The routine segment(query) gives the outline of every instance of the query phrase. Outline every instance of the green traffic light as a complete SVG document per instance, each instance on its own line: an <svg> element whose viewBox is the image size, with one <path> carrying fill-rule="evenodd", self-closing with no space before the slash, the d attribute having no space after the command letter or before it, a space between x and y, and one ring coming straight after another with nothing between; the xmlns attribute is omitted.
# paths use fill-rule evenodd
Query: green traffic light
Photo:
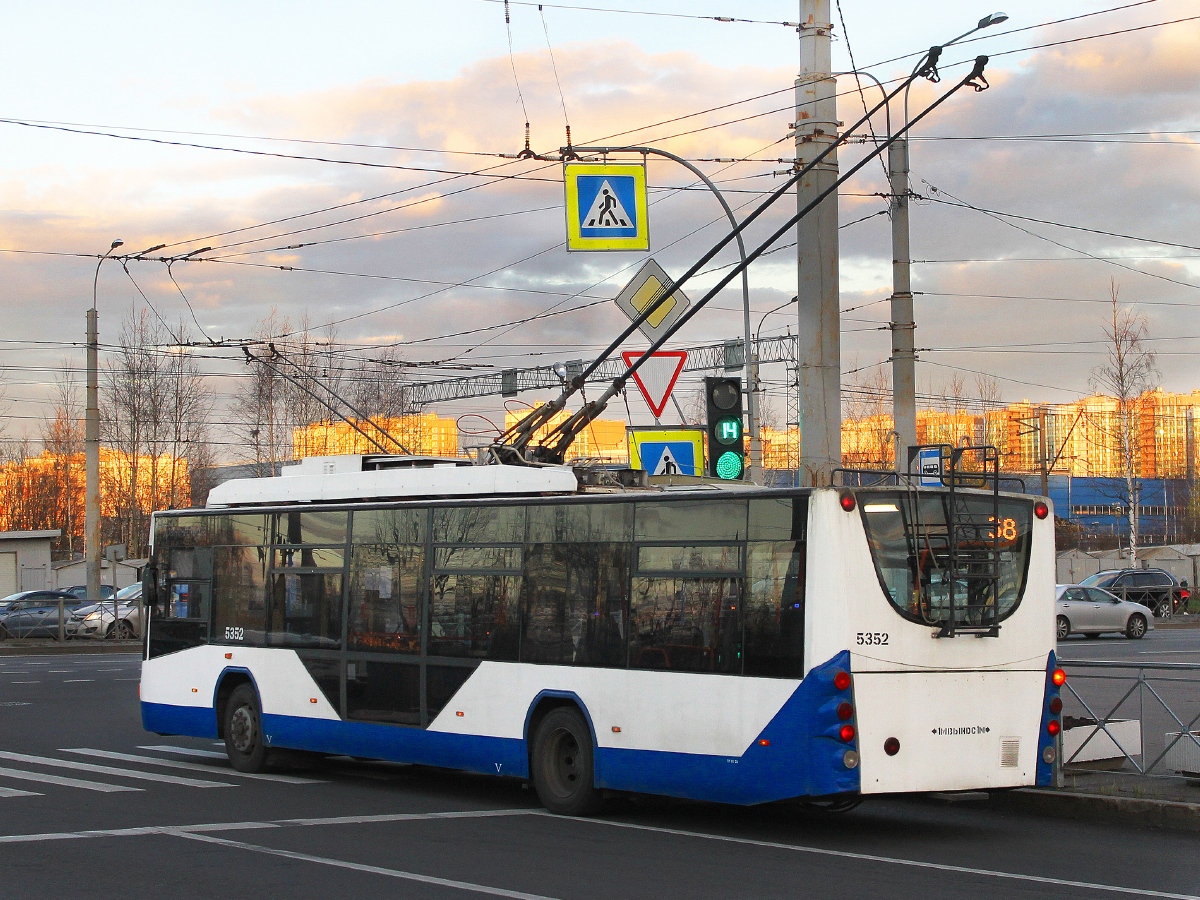
<svg viewBox="0 0 1200 900"><path fill-rule="evenodd" d="M720 479L730 480L739 478L743 470L743 459L740 453L733 451L725 451L718 459L716 465L716 473Z"/></svg>

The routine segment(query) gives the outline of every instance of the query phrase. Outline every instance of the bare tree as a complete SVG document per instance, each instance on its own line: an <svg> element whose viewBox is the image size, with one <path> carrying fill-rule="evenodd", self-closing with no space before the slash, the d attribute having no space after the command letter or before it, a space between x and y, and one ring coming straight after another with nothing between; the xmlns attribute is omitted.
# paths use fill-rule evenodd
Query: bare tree
<svg viewBox="0 0 1200 900"><path fill-rule="evenodd" d="M1112 396L1116 400L1117 410L1114 439L1122 475L1119 489L1129 524L1130 566L1136 566L1139 535L1141 479L1141 447L1139 397L1157 384L1158 374L1154 352L1146 348L1147 323L1144 315L1118 304L1119 287L1114 279L1110 284L1111 320L1103 329L1108 347L1106 361L1093 370L1090 380L1094 389Z"/></svg>
<svg viewBox="0 0 1200 900"><path fill-rule="evenodd" d="M980 405L982 426L980 436L982 444L996 447L1003 470L1004 458L1007 454L1007 421L999 409L1002 396L998 379L991 376L977 375L975 379L975 395Z"/></svg>
<svg viewBox="0 0 1200 900"><path fill-rule="evenodd" d="M274 475L279 464L291 457L291 444L289 402L292 394L287 380L278 374L277 366L269 360L252 355L247 350L247 363L250 373L237 390L231 411L237 423L234 427L253 453L258 477L268 477ZM274 340L290 330L290 323L273 308L265 319L258 323L255 336L264 348L274 347ZM267 354L269 349L259 349L260 353Z"/></svg>
<svg viewBox="0 0 1200 900"><path fill-rule="evenodd" d="M82 538L83 523L79 519L80 502L77 494L82 490L81 473L85 439L83 417L84 410L75 369L69 361L64 360L54 382L54 418L46 423L43 438L44 447L58 469L58 477L53 487L56 507L60 516L59 522L64 536L58 541L69 557L73 557L77 537Z"/></svg>
<svg viewBox="0 0 1200 900"><path fill-rule="evenodd" d="M115 512L115 518L109 534L139 553L147 547L149 514L156 509L176 507L190 502L187 474L189 460L204 443L212 399L195 365L183 347L189 337L181 323L175 336L148 309L132 310L124 322L115 355L106 363L102 402L101 437L113 454L113 463L102 467L102 495L112 499L106 505Z"/></svg>
<svg viewBox="0 0 1200 900"><path fill-rule="evenodd" d="M844 421L843 430L844 439L843 464L854 468L875 469L888 469L894 465L894 428L891 413L891 388L889 373L884 368L876 368L863 373L857 371L843 388Z"/></svg>

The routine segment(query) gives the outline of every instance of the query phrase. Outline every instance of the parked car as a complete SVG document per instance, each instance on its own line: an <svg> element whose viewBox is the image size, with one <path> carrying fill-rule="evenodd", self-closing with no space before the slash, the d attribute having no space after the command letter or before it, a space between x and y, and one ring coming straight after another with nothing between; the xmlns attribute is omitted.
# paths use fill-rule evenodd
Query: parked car
<svg viewBox="0 0 1200 900"><path fill-rule="evenodd" d="M1124 600L1134 601L1151 610L1158 618L1166 618L1181 610L1186 608L1190 593L1187 582L1179 582L1167 570L1156 568L1128 568L1124 569L1101 571L1080 581L1080 586L1100 588Z"/></svg>
<svg viewBox="0 0 1200 900"><path fill-rule="evenodd" d="M1146 607L1139 603L1123 600L1103 589L1081 585L1058 585L1056 589L1057 603L1057 638L1060 642L1073 633L1081 633L1090 638L1097 638L1104 633L1122 633L1129 639L1141 639L1148 630L1153 630L1153 618Z"/></svg>
<svg viewBox="0 0 1200 900"><path fill-rule="evenodd" d="M63 590L85 600L89 599L86 585L74 585ZM113 586L109 584L101 584L100 589L100 599L105 600L109 600L114 596L115 590Z"/></svg>
<svg viewBox="0 0 1200 900"><path fill-rule="evenodd" d="M116 617L114 618L113 603L111 599L97 604L88 604L77 608L68 620L65 627L67 638L98 638L115 637L119 639L128 639L139 636L141 631L141 584L136 584L122 589L116 593Z"/></svg>
<svg viewBox="0 0 1200 900"><path fill-rule="evenodd" d="M83 602L80 598L66 591L23 591L0 599L0 640L12 637L58 637L58 602L62 598L65 616L70 614Z"/></svg>

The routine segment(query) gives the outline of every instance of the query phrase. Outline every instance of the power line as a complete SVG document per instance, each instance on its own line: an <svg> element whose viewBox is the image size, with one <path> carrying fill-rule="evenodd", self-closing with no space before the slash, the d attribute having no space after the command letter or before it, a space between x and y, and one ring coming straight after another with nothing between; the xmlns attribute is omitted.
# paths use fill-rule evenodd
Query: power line
<svg viewBox="0 0 1200 900"><path fill-rule="evenodd" d="M481 2L502 3L506 6L532 6L574 11L581 11L682 19L711 21L728 24L762 24L779 25L794 28L799 27L799 23L783 21L747 19L729 16L691 14L629 9L532 2L528 0L483 0Z"/></svg>

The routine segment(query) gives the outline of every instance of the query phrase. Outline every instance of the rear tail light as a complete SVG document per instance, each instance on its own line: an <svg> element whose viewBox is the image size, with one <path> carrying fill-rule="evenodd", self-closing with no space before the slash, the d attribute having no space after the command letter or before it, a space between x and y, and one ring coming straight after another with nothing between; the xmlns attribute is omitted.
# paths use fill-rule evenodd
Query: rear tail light
<svg viewBox="0 0 1200 900"><path fill-rule="evenodd" d="M1047 518L1049 511L1048 505L1042 501L1035 502L1034 510L1035 516L1039 519L1043 519Z"/></svg>
<svg viewBox="0 0 1200 900"><path fill-rule="evenodd" d="M847 690L851 684L851 676L845 671L843 670L836 673L834 679L834 685L837 690L842 691Z"/></svg>
<svg viewBox="0 0 1200 900"><path fill-rule="evenodd" d="M853 714L853 706L848 702L843 702L838 705L836 712L839 720L846 721L852 718Z"/></svg>
<svg viewBox="0 0 1200 900"><path fill-rule="evenodd" d="M851 512L855 509L856 503L854 495L847 492L841 494L839 501L842 509L847 512Z"/></svg>
<svg viewBox="0 0 1200 900"><path fill-rule="evenodd" d="M856 731L853 725L849 723L842 725L839 731L839 736L842 741L848 743L854 740Z"/></svg>
<svg viewBox="0 0 1200 900"><path fill-rule="evenodd" d="M900 751L900 743L898 739L894 737L889 737L884 744L885 753L889 756L894 756Z"/></svg>
<svg viewBox="0 0 1200 900"><path fill-rule="evenodd" d="M1047 722L1046 729L1048 734L1053 737L1058 735L1061 730L1061 725L1057 719L1051 719Z"/></svg>
<svg viewBox="0 0 1200 900"><path fill-rule="evenodd" d="M1056 668L1051 675L1052 682L1055 686L1060 687L1066 682L1067 678L1065 671L1060 668Z"/></svg>
<svg viewBox="0 0 1200 900"><path fill-rule="evenodd" d="M1063 705L1062 699L1059 697L1053 697L1049 704L1049 709L1051 713L1056 715L1061 712Z"/></svg>
<svg viewBox="0 0 1200 900"><path fill-rule="evenodd" d="M859 758L857 752L853 750L847 750L843 756L843 764L848 769L853 769L857 767L859 763Z"/></svg>

